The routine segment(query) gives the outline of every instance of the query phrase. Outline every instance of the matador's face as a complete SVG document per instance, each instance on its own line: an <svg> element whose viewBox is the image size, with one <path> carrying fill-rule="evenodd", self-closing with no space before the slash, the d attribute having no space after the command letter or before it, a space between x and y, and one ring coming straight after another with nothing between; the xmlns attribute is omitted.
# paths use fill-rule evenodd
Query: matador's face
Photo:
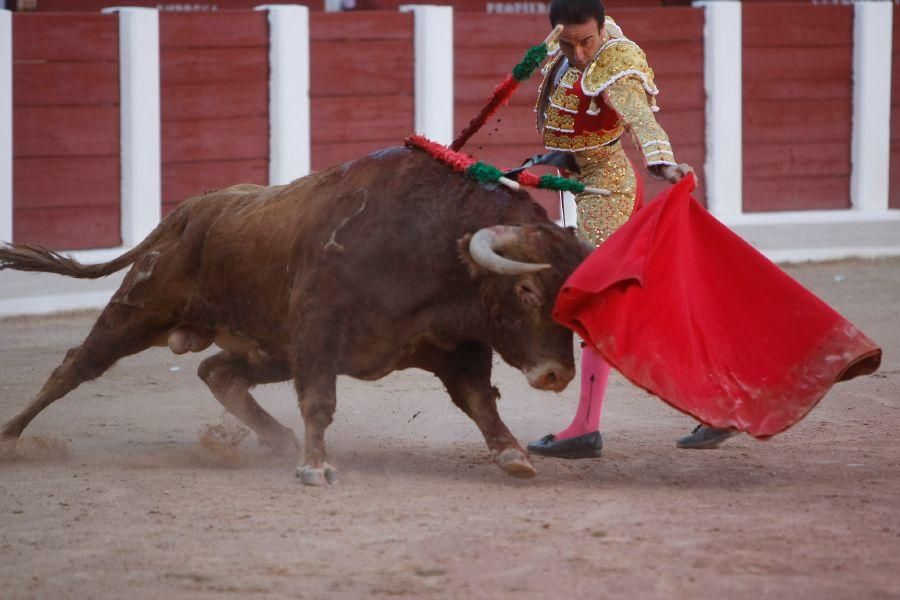
<svg viewBox="0 0 900 600"><path fill-rule="evenodd" d="M604 40L597 21L593 18L586 22L579 24L564 24L564 28L559 38L560 48L571 66L584 70L591 62L599 50Z"/></svg>

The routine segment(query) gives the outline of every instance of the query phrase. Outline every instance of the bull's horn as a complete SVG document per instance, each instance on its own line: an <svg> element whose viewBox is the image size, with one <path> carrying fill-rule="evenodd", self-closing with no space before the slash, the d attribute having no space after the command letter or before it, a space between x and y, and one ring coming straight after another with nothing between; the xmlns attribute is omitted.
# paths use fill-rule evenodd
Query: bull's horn
<svg viewBox="0 0 900 600"><path fill-rule="evenodd" d="M522 234L521 228L512 226L496 226L479 229L471 239L469 245L469 250L473 259L477 264L490 271L505 275L515 275L538 271L550 268L549 264L528 263L512 260L499 255L498 251L518 241Z"/></svg>

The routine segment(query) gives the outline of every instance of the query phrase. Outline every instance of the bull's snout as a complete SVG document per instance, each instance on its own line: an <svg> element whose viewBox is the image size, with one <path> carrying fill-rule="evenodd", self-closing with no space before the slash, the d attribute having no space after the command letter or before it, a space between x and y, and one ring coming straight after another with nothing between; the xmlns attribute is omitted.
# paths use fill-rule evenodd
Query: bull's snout
<svg viewBox="0 0 900 600"><path fill-rule="evenodd" d="M526 371L526 376L531 386L537 389L557 392L562 391L573 378L575 374L575 370L558 364L552 364L548 365L542 365Z"/></svg>

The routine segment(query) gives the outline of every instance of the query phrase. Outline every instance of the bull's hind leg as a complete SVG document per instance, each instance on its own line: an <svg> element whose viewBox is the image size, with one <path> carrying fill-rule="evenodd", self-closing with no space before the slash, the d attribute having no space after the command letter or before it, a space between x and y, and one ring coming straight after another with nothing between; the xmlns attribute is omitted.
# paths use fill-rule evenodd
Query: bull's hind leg
<svg viewBox="0 0 900 600"><path fill-rule="evenodd" d="M509 474L521 478L535 477L536 472L526 453L503 422L497 411L496 402L499 397L499 392L490 382L492 353L490 348L481 344L473 343L461 346L436 365L434 371L446 387L454 403L462 409L476 424L482 432L495 462Z"/></svg>
<svg viewBox="0 0 900 600"><path fill-rule="evenodd" d="M261 407L250 393L250 389L258 384L279 382L288 380L292 377L286 363L273 359L266 360L260 364L251 364L246 356L224 351L204 360L198 370L198 375L208 386L218 401L231 413L255 432L261 445L271 448L274 453L280 455L294 455L300 450L300 445L291 429L283 425Z"/></svg>
<svg viewBox="0 0 900 600"><path fill-rule="evenodd" d="M149 315L137 308L111 303L103 311L87 337L81 345L68 351L62 363L55 369L38 394L17 414L0 428L0 440L6 453L14 450L15 442L27 426L40 412L84 382L97 378L121 358L147 349L171 325L157 315Z"/></svg>

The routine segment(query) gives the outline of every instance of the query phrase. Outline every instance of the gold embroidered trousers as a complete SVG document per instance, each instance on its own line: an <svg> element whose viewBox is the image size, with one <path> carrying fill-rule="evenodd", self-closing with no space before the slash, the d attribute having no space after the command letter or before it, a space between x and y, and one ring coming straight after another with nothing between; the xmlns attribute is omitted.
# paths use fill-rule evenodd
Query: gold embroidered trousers
<svg viewBox="0 0 900 600"><path fill-rule="evenodd" d="M598 246L631 217L636 198L637 186L636 175L619 140L606 146L588 151L575 152L574 156L581 172L576 178L585 185L609 189L612 193L611 197L584 193L576 195L578 230L580 237L594 246Z"/></svg>

